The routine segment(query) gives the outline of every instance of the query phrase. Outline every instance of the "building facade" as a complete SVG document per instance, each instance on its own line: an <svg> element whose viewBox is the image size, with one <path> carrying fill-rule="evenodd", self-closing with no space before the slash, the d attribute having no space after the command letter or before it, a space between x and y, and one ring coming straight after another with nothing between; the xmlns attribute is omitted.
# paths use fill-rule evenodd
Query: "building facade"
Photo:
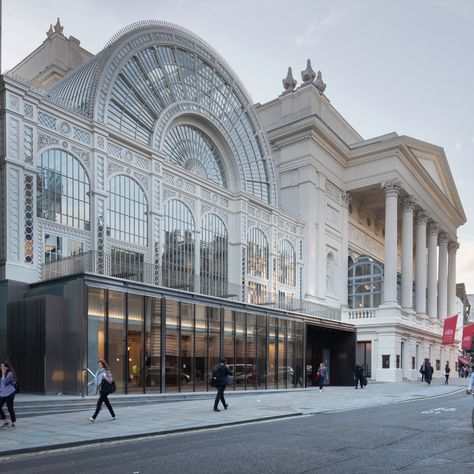
<svg viewBox="0 0 474 474"><path fill-rule="evenodd" d="M101 357L109 358L122 391L206 390L209 368L224 355L235 368L234 388L285 388L305 385L312 377L313 366L323 360L329 363L332 383L350 383L355 356L377 380L413 379L423 359L453 361L456 355L440 346L443 319L454 311L456 230L466 219L442 148L395 134L364 141L332 106L324 94L325 84L308 63L298 88L289 70L282 95L266 104L253 104L243 85L222 57L193 33L168 23L150 21L131 25L114 36L99 54L89 55L74 38L65 38L59 19L42 46L1 79L3 101L0 182L2 228L0 232L1 334L7 355L22 365L21 341L33 319L44 321L38 332L51 342L67 332L72 338L59 357L68 367L45 361L48 377L36 386L48 392L66 387L77 393L84 377L80 369Z"/></svg>

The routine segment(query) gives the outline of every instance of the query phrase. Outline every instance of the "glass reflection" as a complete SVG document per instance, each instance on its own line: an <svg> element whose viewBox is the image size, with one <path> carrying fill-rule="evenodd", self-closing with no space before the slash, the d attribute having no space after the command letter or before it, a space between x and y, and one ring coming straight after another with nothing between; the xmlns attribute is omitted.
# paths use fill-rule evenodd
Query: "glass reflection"
<svg viewBox="0 0 474 474"><path fill-rule="evenodd" d="M194 322L193 305L186 303L181 303L181 321L180 344L180 360L181 374L180 378L181 386L181 391L193 391L194 369Z"/></svg>
<svg viewBox="0 0 474 474"><path fill-rule="evenodd" d="M117 392L124 393L125 389L126 340L125 323L125 293L113 291L109 291L108 331L108 349L109 365L117 387Z"/></svg>
<svg viewBox="0 0 474 474"><path fill-rule="evenodd" d="M109 196L108 227L110 231L110 237L119 240L147 247L148 206L145 194L136 181L129 177L124 175L119 175L112 178L109 185Z"/></svg>
<svg viewBox="0 0 474 474"><path fill-rule="evenodd" d="M371 308L378 307L381 303L383 276L383 265L369 257L360 257L349 266L348 275L348 293L350 306L354 309L361 308Z"/></svg>
<svg viewBox="0 0 474 474"><path fill-rule="evenodd" d="M296 286L296 254L294 249L292 245L288 240L285 239L279 242L278 265L278 281L283 284L291 286Z"/></svg>
<svg viewBox="0 0 474 474"><path fill-rule="evenodd" d="M96 288L88 288L88 353L87 351L88 358L87 367L94 372L95 372L97 365L97 360L105 358L105 290Z"/></svg>
<svg viewBox="0 0 474 474"><path fill-rule="evenodd" d="M273 317L268 317L268 349L267 372L267 389L276 389L278 386L278 375L277 371L278 363L278 351L277 340L278 328L277 319Z"/></svg>
<svg viewBox="0 0 474 474"><path fill-rule="evenodd" d="M206 391L207 389L208 372L207 349L207 340L208 342L207 330L208 326L207 319L206 307L201 305L195 305L195 391Z"/></svg>
<svg viewBox="0 0 474 474"><path fill-rule="evenodd" d="M128 326L127 343L128 365L128 392L143 392L143 364L144 354L143 350L144 312L144 297L138 295L128 294Z"/></svg>
<svg viewBox="0 0 474 474"><path fill-rule="evenodd" d="M267 379L267 318L263 315L257 315L257 389L266 389Z"/></svg>
<svg viewBox="0 0 474 474"><path fill-rule="evenodd" d="M241 312L235 312L235 366L233 367L234 377L236 388L236 390L245 390L247 379L247 377L252 376L252 370L246 366L245 348L246 334L246 314Z"/></svg>
<svg viewBox="0 0 474 474"><path fill-rule="evenodd" d="M256 334L257 330L256 323L256 315L247 313L246 341L246 360L247 368L246 389L252 389L256 388Z"/></svg>
<svg viewBox="0 0 474 474"><path fill-rule="evenodd" d="M221 358L221 312L220 308L209 307L208 310L209 329L208 350L208 364L209 370L217 364L218 364Z"/></svg>
<svg viewBox="0 0 474 474"><path fill-rule="evenodd" d="M41 156L37 177L37 216L54 222L84 230L90 230L90 194L89 179L81 163L72 155L62 150L52 149L44 152Z"/></svg>
<svg viewBox="0 0 474 474"><path fill-rule="evenodd" d="M178 308L179 304L177 301L167 300L166 303L166 327L165 332L166 336L165 351L165 375L166 391L179 391L179 376L180 372L179 367L179 315Z"/></svg>
<svg viewBox="0 0 474 474"><path fill-rule="evenodd" d="M286 337L287 325L287 321L283 319L278 319L278 378L278 388L286 388L287 377L290 370L287 363L287 342Z"/></svg>
<svg viewBox="0 0 474 474"><path fill-rule="evenodd" d="M226 309L224 312L224 338L223 345L224 357L227 361L227 363L231 369L234 374L235 366L235 352L234 339L235 335L234 318L234 312ZM233 374L232 377L232 383L225 389L230 390L235 389L235 379Z"/></svg>
<svg viewBox="0 0 474 474"><path fill-rule="evenodd" d="M268 243L266 237L262 231L255 227L250 229L248 236L248 254L247 271L249 275L268 279Z"/></svg>
<svg viewBox="0 0 474 474"><path fill-rule="evenodd" d="M145 341L146 347L145 357L146 389L147 392L159 392L161 388L161 306L162 300L158 298L147 298L146 325L146 337Z"/></svg>

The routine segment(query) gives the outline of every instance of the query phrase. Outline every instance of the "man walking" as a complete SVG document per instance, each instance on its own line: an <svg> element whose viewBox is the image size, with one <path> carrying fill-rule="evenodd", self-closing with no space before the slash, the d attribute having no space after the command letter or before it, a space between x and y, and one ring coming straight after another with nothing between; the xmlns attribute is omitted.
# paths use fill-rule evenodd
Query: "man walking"
<svg viewBox="0 0 474 474"><path fill-rule="evenodd" d="M450 369L449 364L447 361L444 371L445 379L445 383L447 386L448 382L450 373Z"/></svg>
<svg viewBox="0 0 474 474"><path fill-rule="evenodd" d="M420 369L421 377L421 382L425 381L426 365L426 361L421 365Z"/></svg>
<svg viewBox="0 0 474 474"><path fill-rule="evenodd" d="M354 371L355 389L359 388L358 387L358 383L360 383L360 388L363 389L364 387L364 370L362 366L357 363L356 363Z"/></svg>
<svg viewBox="0 0 474 474"><path fill-rule="evenodd" d="M226 359L222 359L219 364L215 366L212 370L211 374L212 378L212 386L217 387L217 392L214 404L214 411L218 412L221 411L217 408L220 400L226 410L228 406L225 401L224 394L225 388L228 383L228 375L231 375L232 373L226 363Z"/></svg>
<svg viewBox="0 0 474 474"><path fill-rule="evenodd" d="M425 364L425 380L428 385L431 383L434 370L429 361Z"/></svg>

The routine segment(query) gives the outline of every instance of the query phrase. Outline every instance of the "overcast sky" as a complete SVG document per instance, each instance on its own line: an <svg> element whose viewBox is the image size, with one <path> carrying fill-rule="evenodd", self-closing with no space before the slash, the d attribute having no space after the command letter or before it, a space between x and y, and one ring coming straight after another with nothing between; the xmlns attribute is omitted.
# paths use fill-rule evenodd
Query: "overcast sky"
<svg viewBox="0 0 474 474"><path fill-rule="evenodd" d="M460 246L457 262L457 282L465 282L468 293L474 293L474 223L469 221L473 215L474 191L473 171L474 133L473 111L474 107L474 0L299 0L295 2L275 0L133 0L80 0L3 0L2 70L10 69L43 42L48 27L60 17L66 36L72 35L80 40L83 47L94 53L99 52L112 35L131 22L146 19L167 20L185 27L196 33L220 52L240 77L256 102L265 102L278 96L282 89L281 83L288 66L292 66L296 78L300 80L299 72L305 68L306 59L311 58L315 70L321 69L327 88L325 93L331 102L365 139L393 131L418 138L444 147L468 220L458 231Z"/></svg>

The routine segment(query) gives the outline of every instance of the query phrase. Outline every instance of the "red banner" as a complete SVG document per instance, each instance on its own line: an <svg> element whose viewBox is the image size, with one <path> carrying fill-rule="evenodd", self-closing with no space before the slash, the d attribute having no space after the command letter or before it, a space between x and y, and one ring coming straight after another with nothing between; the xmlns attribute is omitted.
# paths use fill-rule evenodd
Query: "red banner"
<svg viewBox="0 0 474 474"><path fill-rule="evenodd" d="M471 350L472 346L472 339L474 331L474 324L469 324L471 325L464 326L463 330L462 343L462 349L464 349Z"/></svg>
<svg viewBox="0 0 474 474"><path fill-rule="evenodd" d="M442 340L442 344L445 345L454 344L455 338L458 315L456 315L445 319L444 323L444 327Z"/></svg>

